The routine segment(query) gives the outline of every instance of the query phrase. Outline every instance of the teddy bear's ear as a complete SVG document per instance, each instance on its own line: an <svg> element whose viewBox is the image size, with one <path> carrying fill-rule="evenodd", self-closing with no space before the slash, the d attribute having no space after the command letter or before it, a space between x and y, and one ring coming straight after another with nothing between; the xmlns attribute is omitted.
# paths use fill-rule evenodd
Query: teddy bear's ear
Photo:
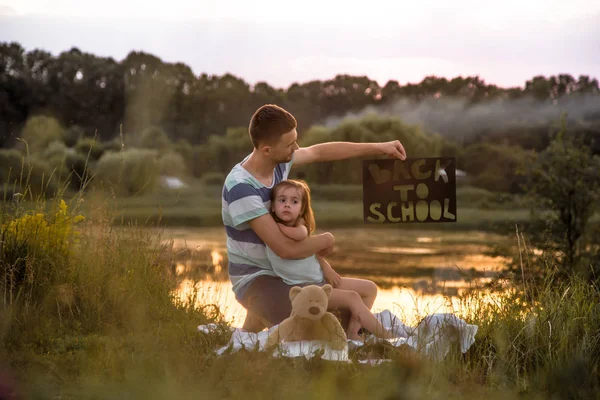
<svg viewBox="0 0 600 400"><path fill-rule="evenodd" d="M326 284L322 286L322 290L327 294L327 297L330 297L333 288L332 287L330 284Z"/></svg>
<svg viewBox="0 0 600 400"><path fill-rule="evenodd" d="M291 288L289 294L290 300L292 300L301 292L302 288L297 286Z"/></svg>

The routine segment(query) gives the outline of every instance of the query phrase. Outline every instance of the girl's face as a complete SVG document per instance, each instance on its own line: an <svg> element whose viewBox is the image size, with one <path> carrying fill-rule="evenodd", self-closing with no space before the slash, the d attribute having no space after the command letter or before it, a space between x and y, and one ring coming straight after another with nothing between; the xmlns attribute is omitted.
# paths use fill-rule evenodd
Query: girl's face
<svg viewBox="0 0 600 400"><path fill-rule="evenodd" d="M274 203L272 206L275 215L285 223L294 223L299 217L302 207L302 198L299 190L293 187L283 187L277 191Z"/></svg>

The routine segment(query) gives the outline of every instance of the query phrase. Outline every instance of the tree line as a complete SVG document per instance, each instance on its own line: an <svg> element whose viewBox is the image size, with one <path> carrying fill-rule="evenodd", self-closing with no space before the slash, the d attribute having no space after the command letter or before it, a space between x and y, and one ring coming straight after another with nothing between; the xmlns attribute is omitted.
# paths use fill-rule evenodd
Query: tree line
<svg viewBox="0 0 600 400"><path fill-rule="evenodd" d="M428 77L418 84L399 85L397 81L390 81L382 87L366 77L339 75L331 80L292 84L288 89L277 89L264 82L252 86L229 73L222 76L194 75L190 68L181 63L169 64L148 53L132 52L121 62L72 49L55 57L42 50L25 51L18 43L0 44L0 183L8 183L6 194L22 191L23 156L28 154L29 178L33 188L47 192L67 178L76 191L87 177L111 185L121 194L129 195L152 190L160 176L196 177L207 183L220 184L231 167L252 150L247 131L248 121L255 109L266 103L280 104L292 112L299 121L300 145L305 146L328 141L374 142L400 139L411 156L455 156L459 167L466 171L473 185L494 191L518 193L523 191L523 177L518 172L530 150L540 152L548 146L551 132L556 130L557 112L563 109L573 110L569 131L590 144L593 153L600 153L600 93L596 79L566 75L533 78L522 88L502 88L487 84L478 77L458 77L451 79ZM361 184L360 160L350 160L333 164L327 163L300 168L300 176L312 183ZM458 133L471 132L467 140L458 140Z"/></svg>
<svg viewBox="0 0 600 400"><path fill-rule="evenodd" d="M291 111L298 119L301 132L332 117L341 117L369 106L389 106L399 99L409 99L417 103L448 98L459 98L472 105L493 101L510 101L523 98L531 98L540 103L555 104L575 96L600 94L598 80L586 75L576 77L566 74L547 77L536 76L525 82L524 87L502 88L485 82L477 76L446 78L431 76L424 78L420 83L403 85L392 79L383 86L365 76L338 75L331 79L292 84L286 89L276 88L263 81L253 85L231 74L218 75L194 74L189 66L182 63L168 63L149 53L133 51L120 61L83 52L75 47L56 56L43 50L26 51L20 44L14 43L0 43L0 147L11 147L30 117L37 115L52 116L64 127L76 126L87 137L95 135L103 142L115 138L122 126L125 133L137 134L149 127L157 127L164 130L172 141L184 140L191 144L206 143L211 135L224 135L228 129L247 125L252 112L265 103L276 103ZM600 120L600 111L582 117L589 120ZM434 127L443 135L446 124Z"/></svg>

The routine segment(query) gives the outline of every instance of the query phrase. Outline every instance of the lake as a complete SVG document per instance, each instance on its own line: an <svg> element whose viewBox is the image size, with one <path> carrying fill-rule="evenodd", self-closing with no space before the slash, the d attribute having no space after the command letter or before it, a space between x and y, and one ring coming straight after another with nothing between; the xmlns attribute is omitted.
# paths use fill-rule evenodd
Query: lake
<svg viewBox="0 0 600 400"><path fill-rule="evenodd" d="M399 225L398 229L364 228L330 229L336 239L336 252L327 258L334 269L342 276L371 279L379 286L379 293L373 308L374 312L388 309L401 318L406 324L415 324L424 315L439 312L449 312L465 316L469 311L469 306L462 301L460 296L470 289L481 288L504 268L508 259L491 254L495 245L510 245L511 238L478 231L455 232L428 230L403 230ZM175 271L178 278L176 293L179 298L188 299L194 294L198 302L218 308L233 326L241 326L245 317L245 309L235 300L227 274L226 253L226 237L223 227L211 228L180 228L165 229L162 234L163 241L172 240L175 252Z"/></svg>

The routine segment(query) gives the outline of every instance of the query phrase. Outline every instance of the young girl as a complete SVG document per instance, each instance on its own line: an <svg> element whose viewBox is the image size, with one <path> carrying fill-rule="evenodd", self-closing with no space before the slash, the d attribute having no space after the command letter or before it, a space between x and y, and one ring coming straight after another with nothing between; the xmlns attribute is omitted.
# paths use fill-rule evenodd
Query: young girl
<svg viewBox="0 0 600 400"><path fill-rule="evenodd" d="M332 285L334 289L329 299L329 309L344 308L350 309L352 316L347 329L347 335L349 339L360 339L358 332L361 326L381 338L390 338L394 336L383 326L370 311L377 294L377 287L372 281L350 278L343 278L333 270L329 263L317 254L304 259L283 259L278 256L267 246L266 253L276 275L280 276L286 284L291 285L304 286L312 284L323 285L328 282ZM282 233L291 239L299 241L304 239L315 230L315 222L310 199L310 189L304 181L294 180L284 180L272 189L271 212Z"/></svg>

